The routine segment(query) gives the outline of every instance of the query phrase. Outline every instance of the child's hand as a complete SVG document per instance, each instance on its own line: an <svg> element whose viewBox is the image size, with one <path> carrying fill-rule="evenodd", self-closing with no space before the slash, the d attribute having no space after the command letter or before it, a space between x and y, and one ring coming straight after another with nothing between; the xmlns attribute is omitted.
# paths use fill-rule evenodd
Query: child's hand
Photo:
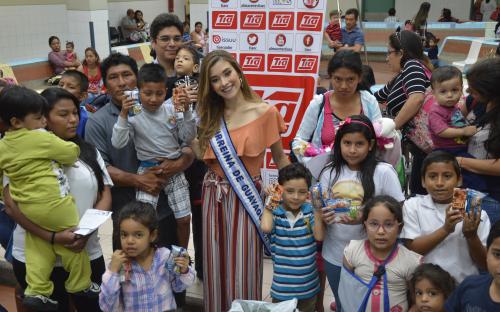
<svg viewBox="0 0 500 312"><path fill-rule="evenodd" d="M462 128L463 130L463 136L465 136L469 137L475 135L477 132L477 127L475 126L469 126Z"/></svg>
<svg viewBox="0 0 500 312"><path fill-rule="evenodd" d="M445 223L443 226L444 230L449 234L453 233L455 230L456 224L457 224L462 221L463 217L462 218L462 214L459 210L455 209L452 209L451 205L451 203L449 207L446 211Z"/></svg>
<svg viewBox="0 0 500 312"><path fill-rule="evenodd" d="M179 267L180 271L180 273L184 274L188 272L189 260L189 258L187 257L175 257L174 260L175 264Z"/></svg>
<svg viewBox="0 0 500 312"><path fill-rule="evenodd" d="M124 96L123 100L122 98L122 109L121 107L120 117L127 119L129 110L136 102L133 98L127 96Z"/></svg>
<svg viewBox="0 0 500 312"><path fill-rule="evenodd" d="M268 186L263 189L263 191L266 196L266 197L273 193L275 191L276 185L278 183L272 183L274 184L269 184Z"/></svg>
<svg viewBox="0 0 500 312"><path fill-rule="evenodd" d="M322 210L321 215L323 220L326 224L330 224L334 223L336 217L335 215L335 211L332 209L335 207L329 206L322 208Z"/></svg>
<svg viewBox="0 0 500 312"><path fill-rule="evenodd" d="M117 273L119 272L121 267L128 259L128 258L124 251L120 250L117 250L113 253L110 265L110 270L115 273Z"/></svg>
<svg viewBox="0 0 500 312"><path fill-rule="evenodd" d="M474 209L471 208L469 212L464 214L462 232L465 237L466 238L470 238L477 234L477 230L481 221L481 209L479 206ZM476 213L473 212L475 211Z"/></svg>

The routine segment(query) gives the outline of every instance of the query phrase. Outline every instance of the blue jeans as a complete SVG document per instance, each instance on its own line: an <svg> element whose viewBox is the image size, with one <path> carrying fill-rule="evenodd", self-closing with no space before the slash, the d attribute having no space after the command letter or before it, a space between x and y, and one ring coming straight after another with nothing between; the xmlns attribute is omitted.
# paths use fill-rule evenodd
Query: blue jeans
<svg viewBox="0 0 500 312"><path fill-rule="evenodd" d="M13 231L15 227L15 222L8 216L4 210L4 205L0 202L0 242L1 246L5 249L5 258L11 262L11 257L10 259L12 248L12 241Z"/></svg>
<svg viewBox="0 0 500 312"><path fill-rule="evenodd" d="M323 258L324 264L324 269L327 276L328 281L334 295L336 304L336 311L339 312L341 311L341 303L340 301L338 292L340 279L341 270L341 266L338 266L330 263L324 259Z"/></svg>
<svg viewBox="0 0 500 312"><path fill-rule="evenodd" d="M500 220L500 202L496 201L496 200L489 196L487 196L481 200L481 209L487 213L490 220L492 227L495 223L495 222Z"/></svg>

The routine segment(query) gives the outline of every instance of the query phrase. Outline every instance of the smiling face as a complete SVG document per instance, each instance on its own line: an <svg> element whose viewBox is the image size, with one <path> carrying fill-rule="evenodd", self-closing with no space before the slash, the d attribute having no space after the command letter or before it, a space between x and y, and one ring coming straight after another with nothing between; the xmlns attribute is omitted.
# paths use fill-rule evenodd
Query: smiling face
<svg viewBox="0 0 500 312"><path fill-rule="evenodd" d="M459 101L462 95L462 80L458 77L456 77L451 79L434 84L433 89L433 93L435 97L438 104L445 107L454 107Z"/></svg>
<svg viewBox="0 0 500 312"><path fill-rule="evenodd" d="M211 67L209 71L209 77L211 86L214 91L225 100L229 100L233 99L242 94L241 91L241 83L239 75L236 70L230 63L224 60L220 60Z"/></svg>
<svg viewBox="0 0 500 312"><path fill-rule="evenodd" d="M285 181L282 186L283 191L282 196L283 201L283 205L285 209L294 213L294 214L298 213L302 204L307 200L309 192L308 191L308 187L307 183L305 179L290 179L292 180Z"/></svg>
<svg viewBox="0 0 500 312"><path fill-rule="evenodd" d="M164 101L167 93L166 87L163 82L144 82L140 87L140 100L142 105L147 111L152 112L157 111Z"/></svg>
<svg viewBox="0 0 500 312"><path fill-rule="evenodd" d="M79 121L78 108L72 100L68 99L62 99L55 103L53 107L50 111L47 116L47 129L51 131L60 138L64 140L68 140L73 138L76 136L76 132Z"/></svg>
<svg viewBox="0 0 500 312"><path fill-rule="evenodd" d="M159 33L157 37L153 39L152 44L152 48L155 50L157 58L163 61L172 63L174 62L177 50L182 46L182 35L179 31L175 26L172 26L163 28Z"/></svg>
<svg viewBox="0 0 500 312"><path fill-rule="evenodd" d="M358 171L361 169L363 161L364 161L373 147L373 143L369 142L364 135L360 132L355 132L351 133L347 133L343 135L341 141L341 153L342 157L345 161L350 169L354 171Z"/></svg>
<svg viewBox="0 0 500 312"><path fill-rule="evenodd" d="M151 247L151 244L155 241L157 234L156 230L152 232L144 225L134 220L135 219L127 218L129 219L122 220L120 224L120 237L121 247L128 257L132 258L141 257L145 257L148 253Z"/></svg>
<svg viewBox="0 0 500 312"><path fill-rule="evenodd" d="M450 162L435 162L430 164L429 164L425 171L425 174L422 178L422 184L427 191L431 196L434 202L442 204L452 203L454 188L458 186L461 182L461 177L457 176L457 174L452 163Z"/></svg>
<svg viewBox="0 0 500 312"><path fill-rule="evenodd" d="M444 312L445 297L443 293L440 289L436 288L434 284L426 278L423 278L415 283L415 295L416 307L418 312Z"/></svg>

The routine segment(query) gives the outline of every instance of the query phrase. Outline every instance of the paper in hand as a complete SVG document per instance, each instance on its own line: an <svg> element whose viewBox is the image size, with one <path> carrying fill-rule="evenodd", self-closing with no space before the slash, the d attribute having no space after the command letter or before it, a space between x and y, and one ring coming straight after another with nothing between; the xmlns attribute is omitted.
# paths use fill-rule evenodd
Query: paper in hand
<svg viewBox="0 0 500 312"><path fill-rule="evenodd" d="M78 226L78 230L73 233L80 235L85 236L93 232L97 229L111 217L112 211L106 211L95 209L89 209L85 211L85 212L80 221Z"/></svg>

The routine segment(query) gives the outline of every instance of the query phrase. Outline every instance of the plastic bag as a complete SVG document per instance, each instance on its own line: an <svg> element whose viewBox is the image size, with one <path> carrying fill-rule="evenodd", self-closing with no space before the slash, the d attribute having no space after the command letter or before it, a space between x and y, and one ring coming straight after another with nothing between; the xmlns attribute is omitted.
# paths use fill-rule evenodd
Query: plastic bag
<svg viewBox="0 0 500 312"><path fill-rule="evenodd" d="M291 312L298 311L297 306L297 299L289 300L277 303L272 303L260 301L244 300L234 300L229 311L230 312Z"/></svg>

